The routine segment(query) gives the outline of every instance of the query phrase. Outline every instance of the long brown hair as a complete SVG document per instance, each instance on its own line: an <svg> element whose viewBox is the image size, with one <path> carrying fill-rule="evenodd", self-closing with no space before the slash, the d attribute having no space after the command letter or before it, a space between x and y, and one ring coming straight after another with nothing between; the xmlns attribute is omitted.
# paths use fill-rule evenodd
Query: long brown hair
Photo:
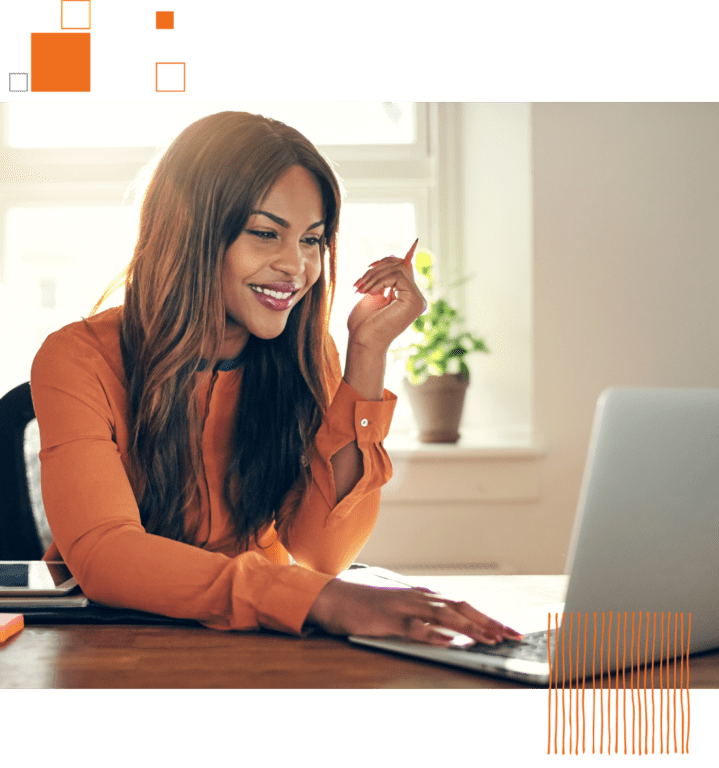
<svg viewBox="0 0 719 768"><path fill-rule="evenodd" d="M264 340L251 336L241 354L242 384L233 449L224 489L241 549L277 516L284 502L295 511L309 483L314 439L328 404L328 325L335 285L337 232L340 206L340 186L329 164L302 134L278 121L248 113L222 112L201 119L184 129L162 157L152 177L142 205L138 241L127 272L120 335L123 365L127 381L131 439L130 458L141 489L138 500L142 522L147 531L182 541L192 541L195 531L186 530L185 514L197 497L201 463L201 422L197 409L198 370L217 363L226 325L221 275L225 251L239 236L253 208L280 177L295 165L312 172L321 190L324 208L323 262L320 278L291 312L284 332L276 339Z"/></svg>

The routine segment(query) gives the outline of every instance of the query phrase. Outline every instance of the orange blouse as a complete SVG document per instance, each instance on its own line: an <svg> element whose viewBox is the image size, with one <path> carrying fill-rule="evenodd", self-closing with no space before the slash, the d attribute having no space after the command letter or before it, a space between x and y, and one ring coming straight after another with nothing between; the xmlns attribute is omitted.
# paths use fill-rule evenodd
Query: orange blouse
<svg viewBox="0 0 719 768"><path fill-rule="evenodd" d="M191 514L200 520L192 545L146 533L140 521L135 482L128 458L129 438L126 385L119 344L120 307L66 326L48 337L34 359L31 378L32 395L41 437L41 471L43 502L54 539L44 559L64 559L87 596L103 604L198 620L209 628L247 630L263 627L299 634L310 607L323 586L355 559L370 535L379 511L380 488L392 475L391 464L382 444L390 424L397 397L385 389L383 402L368 401L341 379L340 361L335 348L330 378L334 395L316 439L316 451L312 466L313 482L290 530L269 524L247 551L239 550L222 490L231 450L231 435L240 392L241 370L198 373L205 378L199 395L204 412L201 500ZM354 440L363 454L363 475L351 492L337 504L330 457Z"/></svg>

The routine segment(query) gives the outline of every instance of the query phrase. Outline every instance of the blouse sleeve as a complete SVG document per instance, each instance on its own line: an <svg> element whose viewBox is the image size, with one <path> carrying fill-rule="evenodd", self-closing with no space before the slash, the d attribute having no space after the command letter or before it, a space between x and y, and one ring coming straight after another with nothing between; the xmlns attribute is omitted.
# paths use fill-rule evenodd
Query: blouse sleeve
<svg viewBox="0 0 719 768"><path fill-rule="evenodd" d="M380 502L380 489L392 476L391 462L383 446L383 441L389 430L397 398L385 388L382 401L368 401L341 378L339 355L333 343L331 376L335 393L316 438L316 451L312 466L313 482L298 513L291 522L280 525L278 535L284 546L300 564L324 573L337 574L352 563L370 536L378 515ZM352 490L337 504L331 457L343 447L355 440L363 458L363 475Z"/></svg>
<svg viewBox="0 0 719 768"><path fill-rule="evenodd" d="M65 329L49 336L34 360L31 377L33 399L41 437L41 477L44 505L57 549L88 597L110 606L131 608L175 617L195 619L213 628L250 630L263 626L286 632L298 633L320 589L334 577L317 569L273 563L259 552L250 551L233 557L147 533L141 523L138 507L118 444L117 433L125 428L124 391L117 369L86 334Z"/></svg>

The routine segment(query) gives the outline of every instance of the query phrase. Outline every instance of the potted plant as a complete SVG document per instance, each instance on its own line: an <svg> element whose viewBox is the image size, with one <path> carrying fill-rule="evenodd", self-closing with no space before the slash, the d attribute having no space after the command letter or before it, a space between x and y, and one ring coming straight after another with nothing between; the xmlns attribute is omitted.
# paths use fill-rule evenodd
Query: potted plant
<svg viewBox="0 0 719 768"><path fill-rule="evenodd" d="M467 331L462 330L463 319L447 300L436 295L432 268L433 262L431 254L422 250L415 257L415 265L419 275L418 282L428 301L428 309L412 323L415 340L408 346L395 350L396 357L406 361L405 385L419 429L419 441L426 443L455 443L459 438L459 428L466 390L469 384L470 372L464 358L471 352L489 352L484 340ZM462 278L453 287L462 283Z"/></svg>

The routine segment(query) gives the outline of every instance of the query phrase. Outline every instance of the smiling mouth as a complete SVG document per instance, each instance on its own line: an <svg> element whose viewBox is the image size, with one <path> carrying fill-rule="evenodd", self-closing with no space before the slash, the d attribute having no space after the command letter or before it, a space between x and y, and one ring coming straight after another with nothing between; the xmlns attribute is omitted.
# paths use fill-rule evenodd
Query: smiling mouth
<svg viewBox="0 0 719 768"><path fill-rule="evenodd" d="M289 300L300 289L293 285L282 286L274 285L264 286L249 284L249 288L258 294L262 294L278 300Z"/></svg>

